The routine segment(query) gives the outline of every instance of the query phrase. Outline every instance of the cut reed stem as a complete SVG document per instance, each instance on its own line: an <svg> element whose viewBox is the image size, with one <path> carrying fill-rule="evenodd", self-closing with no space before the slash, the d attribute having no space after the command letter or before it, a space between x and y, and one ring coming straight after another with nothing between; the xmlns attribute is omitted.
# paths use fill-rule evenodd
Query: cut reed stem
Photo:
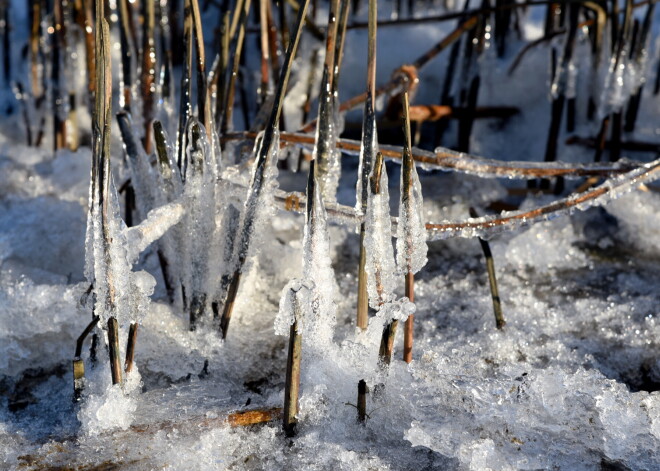
<svg viewBox="0 0 660 471"><path fill-rule="evenodd" d="M129 374L132 370L134 362L135 350L137 339L138 329L138 325L135 321L130 324L127 343L125 362L124 370L126 374Z"/></svg>
<svg viewBox="0 0 660 471"><path fill-rule="evenodd" d="M300 384L300 369L302 349L302 335L299 331L298 314L298 304L295 292L291 292L292 298L294 314L294 322L290 328L290 333L288 349L285 390L285 394L283 420L283 427L286 435L290 437L295 434L295 428L297 423L298 403Z"/></svg>

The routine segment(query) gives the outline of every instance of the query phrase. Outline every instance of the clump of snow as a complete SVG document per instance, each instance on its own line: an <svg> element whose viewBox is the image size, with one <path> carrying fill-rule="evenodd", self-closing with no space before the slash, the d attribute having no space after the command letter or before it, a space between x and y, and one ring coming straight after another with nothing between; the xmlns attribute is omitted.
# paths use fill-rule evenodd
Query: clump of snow
<svg viewBox="0 0 660 471"><path fill-rule="evenodd" d="M97 435L108 430L118 429L127 430L132 423L134 415L137 408L137 401L134 396L140 386L139 375L136 370L127 376L127 380L123 385L119 384L114 385L108 384L104 391L98 394L89 394L85 399L77 415L83 432L92 435ZM101 378L93 378L102 382Z"/></svg>
<svg viewBox="0 0 660 471"><path fill-rule="evenodd" d="M607 206L607 211L617 219L624 240L630 241L635 247L646 252L656 254L660 253L660 242L657 237L660 232L660 224L654 216L660 211L660 196L650 191L636 191L623 196Z"/></svg>

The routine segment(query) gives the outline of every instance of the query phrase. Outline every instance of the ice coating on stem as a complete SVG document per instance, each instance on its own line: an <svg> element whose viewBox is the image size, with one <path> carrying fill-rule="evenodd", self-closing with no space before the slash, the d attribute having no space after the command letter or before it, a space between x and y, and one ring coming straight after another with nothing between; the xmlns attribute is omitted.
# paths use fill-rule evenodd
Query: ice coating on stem
<svg viewBox="0 0 660 471"><path fill-rule="evenodd" d="M283 288L280 299L278 313L275 319L274 328L276 335L285 336L289 336L290 332L290 326L298 319L302 326L302 319L300 315L300 307L304 306L306 299L309 295L310 290L313 288L312 284L300 279L293 279Z"/></svg>
<svg viewBox="0 0 660 471"><path fill-rule="evenodd" d="M414 314L416 309L415 304L409 301L407 297L405 297L385 303L377 310L377 317L382 318L386 324L392 321L404 321L412 314Z"/></svg>
<svg viewBox="0 0 660 471"><path fill-rule="evenodd" d="M129 245L129 261L134 262L142 251L144 251L150 244L159 239L174 225L180 221L185 212L183 205L179 202L174 202L155 209L149 212L146 219L140 225L125 229L125 233L127 241Z"/></svg>
<svg viewBox="0 0 660 471"><path fill-rule="evenodd" d="M303 279L313 285L308 291L310 297L304 304L305 308L303 325L304 335L315 343L328 344L332 342L333 331L336 320L336 307L334 299L337 290L330 252L330 243L328 235L327 218L320 186L313 182L318 179L311 175L307 190L307 197L308 205L303 237ZM310 166L310 173L314 173L316 166Z"/></svg>
<svg viewBox="0 0 660 471"><path fill-rule="evenodd" d="M127 237L126 227L119 215L118 197L111 176L109 176L109 189L106 193L107 213L102 215L102 205L98 203L98 197L95 191L91 204L92 208L88 222L87 254L93 254L88 259L87 275L89 282L93 283L96 302L95 312L104 326L110 317L115 317L120 326L133 322L139 322L149 304L149 297L153 292L155 281L152 276L145 272L133 272L131 268L133 260Z"/></svg>
<svg viewBox="0 0 660 471"><path fill-rule="evenodd" d="M139 215L142 219L146 218L148 213L154 208L157 195L161 192L157 185L158 180L151 165L142 145L137 137L134 124L130 114L126 112L118 113L117 118L124 143L124 147L127 157L127 162L131 177L131 183L136 195L136 202Z"/></svg>
<svg viewBox="0 0 660 471"><path fill-rule="evenodd" d="M277 178L278 173L277 166L277 161L279 150L279 131L275 130L267 152L265 155L266 161L261 164L257 161L254 166L253 172L240 222L240 230L235 246L233 268L243 271L245 262L250 254L250 247L254 245L252 241L273 211L273 197L278 185ZM261 155L260 147L265 144L264 139L257 139L256 145L256 155Z"/></svg>
<svg viewBox="0 0 660 471"><path fill-rule="evenodd" d="M397 251L396 258L399 273L403 274L419 272L427 262L427 256L426 229L423 214L423 201L420 181L414 165L409 165L411 182L409 194L402 190L400 196L396 247ZM404 182L407 172L402 168L401 175L401 188L405 188Z"/></svg>
<svg viewBox="0 0 660 471"><path fill-rule="evenodd" d="M206 296L209 291L209 257L215 229L215 203L216 169L204 128L196 119L191 118L188 128L187 169L186 182L184 192L184 199L187 210L185 224L185 251L190 263L184 263L184 267L190 267L190 273L185 275L186 293L190 300L191 308L203 311L206 301Z"/></svg>
<svg viewBox="0 0 660 471"><path fill-rule="evenodd" d="M372 184L368 188L368 202L365 217L365 238L367 285L370 306L376 308L391 299L397 284L395 263L392 242L392 225L390 215L388 184L388 179L385 165L383 163L378 185L378 193L374 192L373 184L378 175L372 175Z"/></svg>
<svg viewBox="0 0 660 471"><path fill-rule="evenodd" d="M338 115L336 111L338 107L336 95L331 92L328 82L328 76L327 71L323 73L322 90L319 99L319 114L316 132L316 145L314 149L313 158L316 163L318 175L318 182L321 187L324 201L329 202L336 202L336 196L341 170L341 154L336 145L339 134L338 123Z"/></svg>
<svg viewBox="0 0 660 471"><path fill-rule="evenodd" d="M375 116L371 95L367 92L367 98L365 102L365 107L363 123L363 132L360 149L357 186L356 187L356 210L361 215L365 213L369 196L368 182L374 160L378 151L378 146Z"/></svg>

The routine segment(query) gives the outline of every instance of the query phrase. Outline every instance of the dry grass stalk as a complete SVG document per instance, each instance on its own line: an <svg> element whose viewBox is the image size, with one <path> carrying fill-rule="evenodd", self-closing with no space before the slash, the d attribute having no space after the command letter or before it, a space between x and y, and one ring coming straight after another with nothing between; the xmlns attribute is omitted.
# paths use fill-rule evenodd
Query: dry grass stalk
<svg viewBox="0 0 660 471"><path fill-rule="evenodd" d="M368 73L368 78L374 81L373 88L368 86L368 91L342 102L339 107L339 112L344 112L352 109L363 103L367 100L367 96L371 95L372 103L375 103L375 98L399 89L405 91L416 85L418 80L417 75L418 70L422 68L426 65L441 52L462 36L461 35L475 26L477 21L476 17L471 17L460 25L453 31L414 61L411 65L403 65L395 70L390 81L376 89L375 84L375 71ZM302 126L300 132L310 132L316 127L316 119ZM374 19L372 26L369 31L369 38L376 34L376 22ZM341 48L340 53L338 57L341 58Z"/></svg>
<svg viewBox="0 0 660 471"><path fill-rule="evenodd" d="M134 322L130 324L128 336L126 352L124 368L125 373L129 374L132 370L134 362L135 350L137 340L138 328L138 324Z"/></svg>
<svg viewBox="0 0 660 471"><path fill-rule="evenodd" d="M109 27L104 14L104 0L96 0L95 37L95 57L97 58L95 75L97 80L95 102L92 124L93 137L92 160L92 182L93 194L97 193L95 199L100 206L104 258L108 267L105 281L108 285L107 298L96 300L113 313L116 308L114 280L114 273L109 266L110 256L110 245L113 241L109 228L108 202L112 184L112 177L110 167L110 136L112 104L111 106L112 88L111 61L109 38ZM122 377L119 357L118 326L116 318L111 316L107 323L112 378L113 384L121 383Z"/></svg>
<svg viewBox="0 0 660 471"><path fill-rule="evenodd" d="M272 78L279 77L281 71L279 61L280 51L278 47L278 31L273 17L272 4L271 2L266 2L266 17L267 25L268 43L270 51L269 53L271 64L272 74Z"/></svg>
<svg viewBox="0 0 660 471"><path fill-rule="evenodd" d="M226 83L227 74L226 73L229 61L229 49L230 37L229 32L230 12L225 12L222 19L220 30L220 46L218 54L215 60L208 80L210 93L215 100L215 105L214 118L217 132L221 131L218 127L222 121L225 103Z"/></svg>
<svg viewBox="0 0 660 471"><path fill-rule="evenodd" d="M288 349L283 416L283 427L287 436L294 436L297 422L296 416L299 409L298 403L300 386L300 370L302 350L302 335L299 331L298 314L298 304L295 291L292 294L293 306L295 319L290 328L290 333ZM313 192L311 197L308 197L308 203L310 206L313 201ZM309 173L313 173L312 169Z"/></svg>
<svg viewBox="0 0 660 471"><path fill-rule="evenodd" d="M142 56L141 64L142 68L141 86L143 107L142 111L144 122L144 136L143 143L144 149L147 154L151 154L153 149L152 127L155 114L156 88L156 67L155 20L155 1L144 1L143 6Z"/></svg>
<svg viewBox="0 0 660 471"><path fill-rule="evenodd" d="M36 101L43 95L42 80L39 64L39 60L42 54L40 39L41 32L42 10L42 0L33 0L30 2L31 10L31 25L29 42L30 46L30 55L31 65L30 69L31 75L31 84L32 96ZM77 4L83 0L77 0Z"/></svg>
<svg viewBox="0 0 660 471"><path fill-rule="evenodd" d="M121 384L123 380L122 377L122 372L120 364L119 335L117 319L114 317L109 318L107 323L109 356L110 361L112 382L113 384Z"/></svg>
<svg viewBox="0 0 660 471"><path fill-rule="evenodd" d="M93 30L94 21L92 13L92 0L74 0L75 21L84 35L85 45L85 60L86 66L89 101L90 105L93 103L94 96L96 89L95 43L94 28ZM40 1L36 0L35 4Z"/></svg>
<svg viewBox="0 0 660 471"><path fill-rule="evenodd" d="M367 90L365 94L365 106L363 118L362 136L359 171L358 177L361 181L361 194L357 195L362 214L366 213L368 194L369 177L372 171L373 147L378 138L374 134L376 130L375 119L376 76L377 4L377 0L369 0L368 58L367 81ZM363 221L360 227L360 247L358 271L358 299L356 324L359 329L364 330L368 327L368 297L367 288L366 255L364 243L365 237L365 225Z"/></svg>
<svg viewBox="0 0 660 471"><path fill-rule="evenodd" d="M503 316L501 304L501 300L499 294L493 256L488 241L478 237L486 261L489 284L493 306L493 310L496 323L496 328L499 330L503 329L506 323ZM478 215L474 208L470 208L470 216L477 219Z"/></svg>
<svg viewBox="0 0 660 471"><path fill-rule="evenodd" d="M187 0L190 4L194 36L195 50L197 58L196 64L197 66L197 110L199 118L205 128L209 142L212 142L212 120L208 90L206 71L206 66L205 51L201 17L198 0Z"/></svg>
<svg viewBox="0 0 660 471"><path fill-rule="evenodd" d="M404 196L404 202L409 202L411 197L412 192L414 165L414 161L412 157L412 146L410 120L409 103L408 93L403 93L403 118L404 144L402 158L402 170L403 174L401 191ZM410 314L406 320L404 327L404 340L403 359L409 364L412 360L413 339L414 323L414 314ZM405 295L413 304L415 300L414 287L414 275L409 265L405 275ZM413 254L407 253L407 258L409 261ZM412 241L407 245L412 248Z"/></svg>
<svg viewBox="0 0 660 471"><path fill-rule="evenodd" d="M318 176L318 180L323 197L328 200L335 199L336 188L327 185L328 176L332 171L334 152L335 148L334 143L337 131L334 125L335 110L334 79L337 27L337 18L339 7L339 0L331 0L329 11L325 53L322 74L321 88L319 96L318 115L318 123L316 135L316 172Z"/></svg>
<svg viewBox="0 0 660 471"><path fill-rule="evenodd" d="M188 120L192 114L191 96L192 90L192 59L193 53L192 49L193 45L193 24L192 13L189 1L186 1L184 11L183 47L184 53L183 71L181 78L179 113L179 117L177 131L177 164L182 174L185 175L185 171L184 167L185 163L186 145L186 127Z"/></svg>
<svg viewBox="0 0 660 471"><path fill-rule="evenodd" d="M79 401L84 387L85 368L84 363L81 357L83 344L88 335L89 335L96 326L99 320L99 316L93 315L92 320L77 339L75 353L73 361L74 394L74 401Z"/></svg>
<svg viewBox="0 0 660 471"><path fill-rule="evenodd" d="M235 21L237 17L237 13L241 13L238 17L240 22L237 36L236 36L233 55L232 67L227 86L227 90L224 94L225 100L223 104L224 112L220 123L220 127L223 134L232 128L232 121L236 82L240 65L240 61L245 38L245 34L251 0L238 0L234 16ZM232 24L232 30L234 29Z"/></svg>
<svg viewBox="0 0 660 471"><path fill-rule="evenodd" d="M366 422L367 415L366 408L366 404L367 386L365 380L360 380L358 383L358 396L357 400L358 422L364 425Z"/></svg>
<svg viewBox="0 0 660 471"><path fill-rule="evenodd" d="M267 10L271 0L259 0L260 33L260 57L261 61L260 66L260 84L258 92L261 100L262 102L265 96L269 91L270 78L269 69L270 63L269 30L268 15Z"/></svg>
<svg viewBox="0 0 660 471"><path fill-rule="evenodd" d="M395 337L399 320L392 320L384 327L379 352L380 362L384 365L389 365L392 357ZM375 158L372 176L370 177L371 191L374 194L379 194L381 189L380 186L381 173L386 171L383 158L382 153L378 152ZM384 288L382 282L382 270L380 264L376 263L374 274L379 305L382 306L385 297Z"/></svg>
<svg viewBox="0 0 660 471"><path fill-rule="evenodd" d="M64 15L64 0L56 0L53 5L53 22L54 32L53 37L51 78L52 86L54 141L54 150L62 149L67 147L67 127L68 115L64 112L69 99L66 89L67 85L64 70L68 63L66 55L67 39Z"/></svg>

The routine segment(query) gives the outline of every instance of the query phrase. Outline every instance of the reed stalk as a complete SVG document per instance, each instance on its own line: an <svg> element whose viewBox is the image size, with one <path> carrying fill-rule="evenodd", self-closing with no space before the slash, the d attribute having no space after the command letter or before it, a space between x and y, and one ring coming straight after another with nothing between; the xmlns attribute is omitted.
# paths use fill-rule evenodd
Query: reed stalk
<svg viewBox="0 0 660 471"><path fill-rule="evenodd" d="M302 353L302 335L299 328L299 308L296 293L291 292L294 312L294 322L290 328L285 385L285 394L283 414L283 427L286 435L290 437L295 435L295 430L297 423L297 415L299 408L298 404L300 385L300 369ZM313 202L313 195L308 200L308 204Z"/></svg>
<svg viewBox="0 0 660 471"><path fill-rule="evenodd" d="M361 214L366 213L369 187L369 177L372 172L374 143L377 142L375 120L376 122L374 105L376 96L376 74L377 0L369 0L368 58L367 71L367 86L365 107L363 117L362 137L360 157L359 174L361 193L357 195L358 201L358 207ZM356 326L364 331L368 325L368 301L366 263L366 255L364 243L365 237L365 225L363 221L360 227L360 246L358 272L358 298Z"/></svg>

